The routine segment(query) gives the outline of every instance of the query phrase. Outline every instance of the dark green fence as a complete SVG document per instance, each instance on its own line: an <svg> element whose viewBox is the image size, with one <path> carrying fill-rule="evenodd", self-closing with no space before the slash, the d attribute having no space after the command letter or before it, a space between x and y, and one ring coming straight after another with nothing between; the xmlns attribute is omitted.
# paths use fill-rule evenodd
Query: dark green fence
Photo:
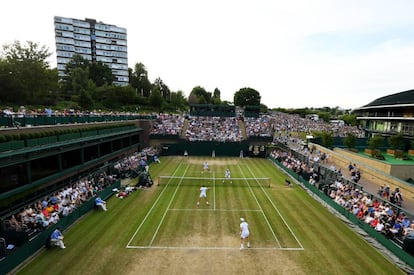
<svg viewBox="0 0 414 275"><path fill-rule="evenodd" d="M152 115L147 115L103 115L99 116L85 115L56 116L48 116L44 115L36 116L31 117L31 116L18 117L6 116L0 117L0 127L20 127L33 126L52 125L65 124L82 123L105 122L119 121L138 120L142 120L155 119L156 117Z"/></svg>
<svg viewBox="0 0 414 275"><path fill-rule="evenodd" d="M246 156L249 147L249 143L247 141L243 142L222 142L200 141L187 141L178 143L170 144L162 144L162 155L183 155L186 150L189 156L211 156L214 150L215 156L239 156L241 151L245 152Z"/></svg>

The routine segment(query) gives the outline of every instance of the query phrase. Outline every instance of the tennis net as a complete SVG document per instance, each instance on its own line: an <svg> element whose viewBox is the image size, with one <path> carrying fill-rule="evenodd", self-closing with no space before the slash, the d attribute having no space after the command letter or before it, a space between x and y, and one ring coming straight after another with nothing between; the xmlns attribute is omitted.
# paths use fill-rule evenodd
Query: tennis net
<svg viewBox="0 0 414 275"><path fill-rule="evenodd" d="M253 187L263 187L270 188L270 178L220 178L198 177L189 177L167 176L158 176L158 185L163 186L203 186L209 187L230 186Z"/></svg>

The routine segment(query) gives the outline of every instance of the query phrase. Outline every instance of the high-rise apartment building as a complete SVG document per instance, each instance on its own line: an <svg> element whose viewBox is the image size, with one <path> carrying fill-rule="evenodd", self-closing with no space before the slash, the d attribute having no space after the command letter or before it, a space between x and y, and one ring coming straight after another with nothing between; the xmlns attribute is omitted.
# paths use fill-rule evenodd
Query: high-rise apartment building
<svg viewBox="0 0 414 275"><path fill-rule="evenodd" d="M128 72L127 43L127 33L126 29L94 20L95 19L87 19L83 20L54 16L54 23L57 60L57 68L60 76L64 76L65 67L75 54L79 54L85 59L94 62L100 61L110 67L115 78L113 84L123 86L128 85L129 81Z"/></svg>

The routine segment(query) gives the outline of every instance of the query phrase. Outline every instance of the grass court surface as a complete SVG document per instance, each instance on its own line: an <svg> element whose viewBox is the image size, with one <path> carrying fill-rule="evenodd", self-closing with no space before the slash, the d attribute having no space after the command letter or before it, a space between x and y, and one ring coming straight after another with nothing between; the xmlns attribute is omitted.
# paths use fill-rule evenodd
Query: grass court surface
<svg viewBox="0 0 414 275"><path fill-rule="evenodd" d="M55 248L43 251L17 274L237 274L403 274L403 272L312 198L299 186L287 187L284 181L286 176L268 160L251 158L163 157L160 164L154 164L149 168L155 184L147 190L138 190L122 200L114 196L108 200L108 212L93 211L64 233L66 249L62 250ZM240 251L239 225L241 217L245 218L251 227L251 248ZM203 199L197 205L201 185L207 185L208 206ZM226 168L231 170L232 183L224 179ZM209 170L202 173L205 160L209 165Z"/></svg>

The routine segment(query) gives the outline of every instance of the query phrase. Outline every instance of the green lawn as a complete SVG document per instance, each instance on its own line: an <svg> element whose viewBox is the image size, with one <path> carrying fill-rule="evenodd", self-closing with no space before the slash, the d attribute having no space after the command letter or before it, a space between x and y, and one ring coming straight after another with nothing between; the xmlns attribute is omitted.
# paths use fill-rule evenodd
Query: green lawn
<svg viewBox="0 0 414 275"><path fill-rule="evenodd" d="M138 190L122 200L113 196L108 202L108 212L93 211L65 232L66 250L55 248L44 250L21 270L17 274L231 274L399 274L403 272L358 235L307 194L305 190L296 185L292 188L285 186L284 180L286 176L266 159L212 158L193 157L186 159L179 157L163 157L160 164L151 165L150 172L155 181L160 176L182 177L182 180L171 180L170 184L159 186L155 185L146 190ZM246 218L252 229L251 241L253 248L245 251L239 251L238 225L240 216ZM208 198L211 205L196 205L200 186L209 183ZM224 177L224 172L229 167L233 177L241 180L231 185L215 179ZM267 188L254 183L254 178L270 178L271 187ZM201 173L203 160L209 160L211 173Z"/></svg>

